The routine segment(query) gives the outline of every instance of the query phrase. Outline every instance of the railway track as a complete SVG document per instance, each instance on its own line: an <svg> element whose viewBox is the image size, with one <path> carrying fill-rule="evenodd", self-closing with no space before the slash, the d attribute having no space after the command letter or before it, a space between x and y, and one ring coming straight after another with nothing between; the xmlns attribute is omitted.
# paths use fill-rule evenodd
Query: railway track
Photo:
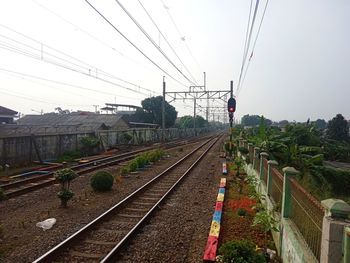
<svg viewBox="0 0 350 263"><path fill-rule="evenodd" d="M139 231L146 221L157 208L182 180L199 162L217 141L220 137L219 136L207 140L177 162L169 167L154 178L142 186L78 231L36 260L35 263L50 262L113 262L126 244Z"/></svg>
<svg viewBox="0 0 350 263"><path fill-rule="evenodd" d="M112 166L129 160L134 158L141 153L148 151L153 150L159 147L163 148L168 149L181 146L190 143L196 143L200 140L207 138L208 137L192 140L194 141L183 140L167 143L160 145L151 147L147 147L139 150L102 158L93 161L88 163L71 166L70 168L75 171L78 175L82 175L108 166ZM46 173L41 172L31 176L27 178L4 184L0 184L0 186L4 191L7 198L11 198L19 196L42 188L52 185L57 182L54 176L54 171L49 171Z"/></svg>

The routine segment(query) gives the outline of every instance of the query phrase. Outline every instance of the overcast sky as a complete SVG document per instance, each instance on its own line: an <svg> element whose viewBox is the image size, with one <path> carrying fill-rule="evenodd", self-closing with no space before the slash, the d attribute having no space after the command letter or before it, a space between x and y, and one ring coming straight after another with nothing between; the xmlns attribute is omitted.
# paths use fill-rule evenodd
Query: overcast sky
<svg viewBox="0 0 350 263"><path fill-rule="evenodd" d="M0 5L0 104L25 114L34 114L41 111L50 112L56 107L73 110L94 110L94 105L104 106L104 102L140 105L141 100L150 95L161 95L163 72L147 59L129 43L83 0L2 0ZM261 30L245 80L237 98L237 118L247 114L258 114L274 120L306 121L309 117L313 120L319 118L330 119L339 113L350 119L350 11L350 0L288 0L270 0ZM230 80L234 81L235 95L241 66L250 5L250 0L162 0L119 0L122 4L185 76L200 85L203 81L203 70L207 75L207 90L229 90ZM169 75L166 79L168 91L186 91L191 83L172 66L149 41L114 0L90 0L93 5L119 30ZM192 114L193 101L172 101L180 115ZM266 0L261 0L252 37L253 44ZM176 52L176 56L146 14L140 3L144 6ZM224 106L217 102L215 106ZM202 106L207 105L203 99ZM172 17L176 26L171 22Z"/></svg>

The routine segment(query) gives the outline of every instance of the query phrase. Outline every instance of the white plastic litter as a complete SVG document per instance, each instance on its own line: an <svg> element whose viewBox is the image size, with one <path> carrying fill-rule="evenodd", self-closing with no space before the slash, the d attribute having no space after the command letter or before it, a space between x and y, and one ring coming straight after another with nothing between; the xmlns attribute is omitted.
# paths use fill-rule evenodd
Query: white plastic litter
<svg viewBox="0 0 350 263"><path fill-rule="evenodd" d="M47 219L43 221L37 223L36 226L39 227L43 228L44 232L45 231L52 228L52 226L56 223L56 219L54 218L51 218Z"/></svg>

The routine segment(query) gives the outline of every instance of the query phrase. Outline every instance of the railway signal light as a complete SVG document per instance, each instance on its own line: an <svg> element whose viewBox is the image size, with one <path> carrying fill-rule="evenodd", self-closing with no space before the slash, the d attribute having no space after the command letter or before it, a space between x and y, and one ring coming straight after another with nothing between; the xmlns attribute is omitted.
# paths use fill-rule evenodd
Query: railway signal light
<svg viewBox="0 0 350 263"><path fill-rule="evenodd" d="M228 112L230 113L234 113L236 109L236 101L232 96L230 99L229 97L228 104Z"/></svg>

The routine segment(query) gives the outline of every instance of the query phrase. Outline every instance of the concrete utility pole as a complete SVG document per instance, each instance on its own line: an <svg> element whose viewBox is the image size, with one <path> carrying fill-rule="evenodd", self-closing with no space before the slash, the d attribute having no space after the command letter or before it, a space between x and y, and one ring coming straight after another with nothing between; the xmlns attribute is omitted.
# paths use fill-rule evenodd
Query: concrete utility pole
<svg viewBox="0 0 350 263"><path fill-rule="evenodd" d="M196 127L196 98L194 98L194 112L193 121L194 127L195 135L196 137L196 129L195 131Z"/></svg>
<svg viewBox="0 0 350 263"><path fill-rule="evenodd" d="M166 89L165 76L163 76L163 90L162 107L162 140L164 141L165 124L165 99Z"/></svg>

